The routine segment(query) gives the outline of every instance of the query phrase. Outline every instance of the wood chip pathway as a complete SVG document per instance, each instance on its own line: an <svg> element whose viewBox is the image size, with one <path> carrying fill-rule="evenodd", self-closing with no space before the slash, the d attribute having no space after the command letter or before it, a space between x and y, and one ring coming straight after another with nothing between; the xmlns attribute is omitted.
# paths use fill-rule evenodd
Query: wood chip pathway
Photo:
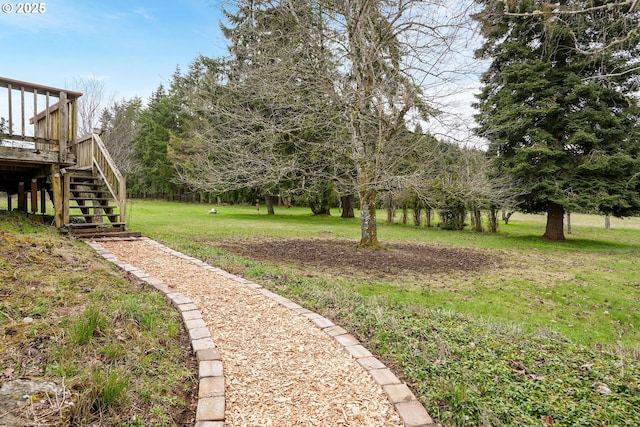
<svg viewBox="0 0 640 427"><path fill-rule="evenodd" d="M424 408L405 384L344 329L329 320L251 282L173 250L147 238L127 239L111 238L88 242L98 253L136 278L160 290L173 302L181 313L199 364L199 396L195 427L293 426L408 427L436 426Z"/></svg>

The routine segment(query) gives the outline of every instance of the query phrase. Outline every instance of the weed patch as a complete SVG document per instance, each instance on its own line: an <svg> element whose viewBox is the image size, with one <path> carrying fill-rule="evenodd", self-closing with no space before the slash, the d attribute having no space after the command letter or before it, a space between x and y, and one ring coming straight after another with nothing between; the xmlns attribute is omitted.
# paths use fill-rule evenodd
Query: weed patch
<svg viewBox="0 0 640 427"><path fill-rule="evenodd" d="M590 349L573 343L557 333L539 331L535 333L526 332L519 328L482 321L451 311L430 309L414 304L399 304L382 296L366 297L344 288L337 288L305 278L285 281L259 278L260 282L282 294L333 319L354 333L389 366L393 366L416 391L419 398L437 420L446 425L521 425L540 426L543 420L552 420L560 425L575 425L585 420L592 420L586 425L597 425L594 420L608 420L604 425L635 425L640 423L640 361L634 353L612 348Z"/></svg>

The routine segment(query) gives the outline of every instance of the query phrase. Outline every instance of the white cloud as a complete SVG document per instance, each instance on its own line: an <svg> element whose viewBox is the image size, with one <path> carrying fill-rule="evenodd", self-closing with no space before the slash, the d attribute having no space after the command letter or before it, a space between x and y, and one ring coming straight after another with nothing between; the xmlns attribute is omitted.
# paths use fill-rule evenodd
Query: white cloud
<svg viewBox="0 0 640 427"><path fill-rule="evenodd" d="M135 15L136 14L143 17L145 20L152 21L156 21L157 18L153 15L148 12L145 8L139 8L134 11Z"/></svg>

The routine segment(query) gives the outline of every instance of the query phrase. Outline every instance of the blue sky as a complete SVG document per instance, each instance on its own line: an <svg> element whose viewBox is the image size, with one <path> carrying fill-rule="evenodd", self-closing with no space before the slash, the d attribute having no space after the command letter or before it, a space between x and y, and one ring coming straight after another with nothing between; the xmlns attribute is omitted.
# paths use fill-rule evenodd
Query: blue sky
<svg viewBox="0 0 640 427"><path fill-rule="evenodd" d="M41 14L0 13L0 76L74 90L73 81L82 78L94 78L103 80L106 94L120 100L139 96L146 100L161 83L166 85L178 65L183 71L199 55L218 56L226 54L226 42L219 28L221 9L217 0L84 0L52 0L44 2L47 10ZM10 2L15 8L18 2Z"/></svg>

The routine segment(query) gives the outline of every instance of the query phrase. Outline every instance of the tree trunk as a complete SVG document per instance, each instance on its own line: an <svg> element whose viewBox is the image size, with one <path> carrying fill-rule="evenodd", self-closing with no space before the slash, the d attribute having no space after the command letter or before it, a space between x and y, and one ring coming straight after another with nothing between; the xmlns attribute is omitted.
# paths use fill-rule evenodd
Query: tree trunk
<svg viewBox="0 0 640 427"><path fill-rule="evenodd" d="M473 227L474 231L478 232L482 232L484 231L482 223L482 214L480 210L478 209L474 209L470 212L473 218Z"/></svg>
<svg viewBox="0 0 640 427"><path fill-rule="evenodd" d="M390 192L389 194L388 192L386 199L386 204L387 218L386 222L389 224L393 224L394 220L395 212L393 197Z"/></svg>
<svg viewBox="0 0 640 427"><path fill-rule="evenodd" d="M428 228L432 227L432 210L429 208L427 208L426 211L426 227Z"/></svg>
<svg viewBox="0 0 640 427"><path fill-rule="evenodd" d="M566 210L567 226L567 234L571 235L572 234L571 223L571 211Z"/></svg>
<svg viewBox="0 0 640 427"><path fill-rule="evenodd" d="M317 203L311 202L309 203L310 207L311 210L314 215L331 215L330 210L330 205L322 202L321 201Z"/></svg>
<svg viewBox="0 0 640 427"><path fill-rule="evenodd" d="M367 247L378 247L379 245L377 234L376 211L376 202L377 192L374 190L369 190L360 195L361 228L361 235L360 246Z"/></svg>
<svg viewBox="0 0 640 427"><path fill-rule="evenodd" d="M408 213L408 207L406 203L405 202L402 206L402 213L401 220L402 224L406 224L407 223Z"/></svg>
<svg viewBox="0 0 640 427"><path fill-rule="evenodd" d="M553 242L560 242L565 241L564 230L564 209L562 205L549 201L547 211L547 217L546 230L543 236L543 239Z"/></svg>
<svg viewBox="0 0 640 427"><path fill-rule="evenodd" d="M265 200L267 208L267 211L268 215L273 215L275 214L274 209L273 200L273 196L267 195L266 197L265 195Z"/></svg>
<svg viewBox="0 0 640 427"><path fill-rule="evenodd" d="M610 215L605 215L605 229L608 230L610 229Z"/></svg>
<svg viewBox="0 0 640 427"><path fill-rule="evenodd" d="M352 195L347 195L345 196L341 196L341 200L342 212L341 217L344 218L353 218L355 217L354 210L354 196Z"/></svg>
<svg viewBox="0 0 640 427"><path fill-rule="evenodd" d="M458 224L456 229L459 230L463 230L465 225L466 212L465 210L461 208L458 213Z"/></svg>
<svg viewBox="0 0 640 427"><path fill-rule="evenodd" d="M507 210L503 208L502 211L502 220L504 221L505 225L508 225L509 220L511 216L514 212L512 211L507 211Z"/></svg>
<svg viewBox="0 0 640 427"><path fill-rule="evenodd" d="M497 209L492 207L489 211L488 216L489 220L488 221L489 232L494 233L496 233L498 228L498 224Z"/></svg>
<svg viewBox="0 0 640 427"><path fill-rule="evenodd" d="M418 201L414 205L413 210L413 214L414 226L419 227L421 224L421 207Z"/></svg>
<svg viewBox="0 0 640 427"><path fill-rule="evenodd" d="M316 215L326 215L330 216L331 215L330 211L330 207L325 205L310 203L310 208L313 214Z"/></svg>

